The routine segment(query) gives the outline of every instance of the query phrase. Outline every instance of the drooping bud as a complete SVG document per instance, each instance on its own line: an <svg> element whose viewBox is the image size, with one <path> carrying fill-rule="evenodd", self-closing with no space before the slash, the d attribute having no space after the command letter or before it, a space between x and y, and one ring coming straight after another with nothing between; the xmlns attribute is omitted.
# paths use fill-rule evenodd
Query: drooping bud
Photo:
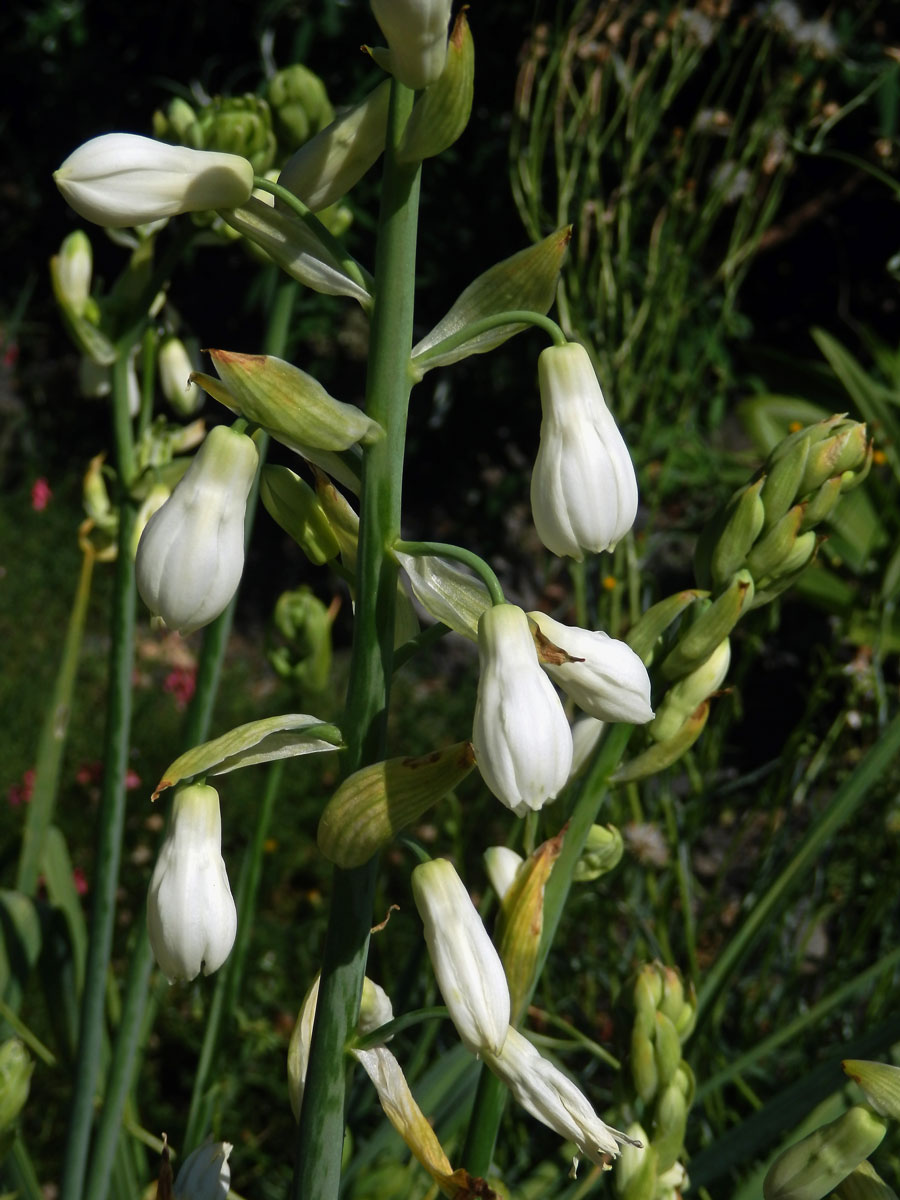
<svg viewBox="0 0 900 1200"><path fill-rule="evenodd" d="M248 201L253 188L253 166L244 158L234 155L167 145L148 138L122 133L110 133L91 140L77 148L54 174L55 182L69 205L82 217L97 224L114 228L144 224L183 213L235 207Z"/></svg>
<svg viewBox="0 0 900 1200"><path fill-rule="evenodd" d="M479 770L493 794L519 816L540 808L566 785L571 768L573 748L571 731L559 698L539 664L526 614L514 605L504 604L487 609L479 621L480 674L472 738Z"/></svg>
<svg viewBox="0 0 900 1200"><path fill-rule="evenodd" d="M79 318L84 315L90 299L93 260L90 240L82 230L75 230L62 241L59 253L51 259L51 277L57 301Z"/></svg>
<svg viewBox="0 0 900 1200"><path fill-rule="evenodd" d="M191 375L195 368L184 344L179 338L172 336L165 339L160 346L158 356L158 366L161 388L167 400L181 417L188 418L197 413L204 403L203 392L196 383L191 382Z"/></svg>
<svg viewBox="0 0 900 1200"><path fill-rule="evenodd" d="M601 631L591 631L564 625L538 610L527 615L546 638L573 660L556 664L545 660L542 665L549 676L587 714L605 722L625 721L641 724L651 721L653 714L650 704L650 678L640 658L625 642L613 639Z"/></svg>
<svg viewBox="0 0 900 1200"><path fill-rule="evenodd" d="M260 481L260 496L267 511L285 532L295 541L314 565L321 565L337 556L340 551L340 546L317 495L308 484L287 467L268 465L263 468Z"/></svg>
<svg viewBox="0 0 900 1200"><path fill-rule="evenodd" d="M448 860L433 860L415 867L412 877L413 896L423 924L428 952L441 994L460 1037L473 1054L499 1053L509 1032L510 996L502 963L460 878Z"/></svg>
<svg viewBox="0 0 900 1200"><path fill-rule="evenodd" d="M221 819L218 794L212 787L199 784L179 788L175 794L168 833L162 847L151 879L147 907L147 923L150 943L157 962L170 981L191 980L202 970L206 975L218 969L228 957L235 939L237 921L236 912L221 851Z"/></svg>
<svg viewBox="0 0 900 1200"><path fill-rule="evenodd" d="M451 9L451 0L372 0L371 7L380 28L388 43L389 55L384 65L398 81L415 90L425 88L439 80L444 70L447 53L448 27Z"/></svg>
<svg viewBox="0 0 900 1200"><path fill-rule="evenodd" d="M280 636L268 652L269 661L279 676L290 681L306 693L321 693L327 686L331 677L332 649L331 631L334 614L305 585L281 594L276 603L273 618L274 629Z"/></svg>
<svg viewBox="0 0 900 1200"><path fill-rule="evenodd" d="M347 449L358 442L370 444L384 436L381 427L358 408L334 399L314 377L289 363L274 356L245 354L211 349L210 355L225 386L242 416L266 429L279 441L302 454L306 446L332 451ZM217 399L216 389L207 389L207 377L197 374L197 381Z"/></svg>
<svg viewBox="0 0 900 1200"><path fill-rule="evenodd" d="M233 1147L228 1142L215 1142L210 1139L199 1146L182 1162L174 1183L174 1200L226 1200L230 1188L231 1172L228 1160Z"/></svg>
<svg viewBox="0 0 900 1200"><path fill-rule="evenodd" d="M502 904L512 885L519 869L524 863L522 856L507 846L492 846L485 850L482 857L489 880L499 900Z"/></svg>
<svg viewBox="0 0 900 1200"><path fill-rule="evenodd" d="M648 731L657 742L664 742L675 737L684 724L689 720L699 705L720 688L727 675L731 659L730 639L725 638L705 662L669 688L659 706L655 717L648 727Z"/></svg>
<svg viewBox="0 0 900 1200"><path fill-rule="evenodd" d="M539 538L552 553L581 561L586 552L597 553L612 549L634 524L638 499L636 476L628 450L604 399L587 351L576 343L544 349L538 361L543 418L540 445L531 480L532 515Z"/></svg>
<svg viewBox="0 0 900 1200"><path fill-rule="evenodd" d="M655 1150L648 1143L647 1134L639 1123L633 1122L627 1129L628 1136L636 1141L639 1145L624 1144L615 1165L616 1193L624 1200L657 1200L657 1158Z"/></svg>
<svg viewBox="0 0 900 1200"><path fill-rule="evenodd" d="M836 1120L825 1125L784 1151L769 1168L763 1184L764 1200L822 1200L877 1148L884 1136L887 1126L883 1120L861 1106L854 1106Z"/></svg>
<svg viewBox="0 0 900 1200"><path fill-rule="evenodd" d="M360 103L340 113L331 123L303 145L288 159L279 176L278 183L296 196L313 212L325 209L350 191L381 155L385 145L390 87L390 80L384 80Z"/></svg>
<svg viewBox="0 0 900 1200"><path fill-rule="evenodd" d="M466 9L462 8L457 15L447 48L447 61L440 78L428 87L417 101L407 123L397 155L398 161L405 163L417 162L440 154L457 140L467 125L472 107L474 84L474 44L466 16Z"/></svg>
<svg viewBox="0 0 900 1200"><path fill-rule="evenodd" d="M475 764L470 742L461 743L417 757L396 758L366 766L344 780L325 807L319 822L317 838L320 850L331 861L344 869L360 866L393 840L398 832L411 824L463 780Z"/></svg>
<svg viewBox="0 0 900 1200"><path fill-rule="evenodd" d="M164 505L150 519L139 542L136 564L138 590L150 610L161 617L169 627L186 634L206 625L225 609L237 589L244 565L244 519L247 499L258 465L258 453L251 438L219 425L209 433L183 478Z"/></svg>
<svg viewBox="0 0 900 1200"><path fill-rule="evenodd" d="M674 680L702 666L731 631L744 611L749 609L754 597L754 581L749 571L741 570L735 574L729 586L700 612L689 626L681 633L675 646L662 663L661 670L665 678Z"/></svg>

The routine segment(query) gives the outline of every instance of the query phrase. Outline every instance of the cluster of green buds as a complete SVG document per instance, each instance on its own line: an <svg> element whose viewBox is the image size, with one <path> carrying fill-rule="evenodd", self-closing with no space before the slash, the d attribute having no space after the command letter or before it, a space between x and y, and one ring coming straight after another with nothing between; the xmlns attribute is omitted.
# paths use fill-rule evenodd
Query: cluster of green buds
<svg viewBox="0 0 900 1200"><path fill-rule="evenodd" d="M248 160L256 173L262 174L275 163L278 145L272 125L272 114L267 101L251 92L242 96L213 98L206 104L196 109L179 97L171 101L165 112L157 111L153 114L153 133L160 141L187 146L196 150L208 150L238 155Z"/></svg>
<svg viewBox="0 0 900 1200"><path fill-rule="evenodd" d="M694 1093L693 1075L682 1055L682 1046L692 1032L697 1012L693 988L686 988L678 970L655 962L643 965L632 987L623 995L623 1023L631 1024L627 1066L620 1077L625 1091L624 1112L634 1120L626 1132L644 1145L642 1150L633 1147L616 1162L616 1186L618 1195L629 1200L666 1200L687 1184L682 1162L686 1124Z"/></svg>
<svg viewBox="0 0 900 1200"><path fill-rule="evenodd" d="M697 740L708 718L710 699L724 683L730 663L730 636L739 619L752 609L768 603L792 585L813 559L818 545L817 527L829 516L841 496L865 480L873 458L865 425L838 415L793 432L776 446L755 479L737 491L705 527L698 541L694 567L699 587L669 596L645 612L626 637L629 644L653 670L656 717L648 726L652 746L619 770L616 780L625 781L646 777L672 764Z"/></svg>

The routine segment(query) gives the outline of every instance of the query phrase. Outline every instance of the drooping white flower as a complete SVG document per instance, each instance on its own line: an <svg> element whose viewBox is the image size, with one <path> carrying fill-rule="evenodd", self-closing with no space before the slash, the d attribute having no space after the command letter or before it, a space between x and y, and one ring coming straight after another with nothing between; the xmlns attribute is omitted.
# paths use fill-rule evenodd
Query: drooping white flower
<svg viewBox="0 0 900 1200"><path fill-rule="evenodd" d="M228 957L234 942L237 924L236 910L221 852L221 821L218 793L208 785L191 785L177 790L173 803L169 829L152 875L148 897L147 920L150 943L157 962L170 981L191 980L202 970L207 975L218 969Z"/></svg>
<svg viewBox="0 0 900 1200"><path fill-rule="evenodd" d="M182 1163L174 1182L174 1200L226 1200L230 1187L231 1171L228 1159L233 1148L230 1143L207 1140L194 1150Z"/></svg>
<svg viewBox="0 0 900 1200"><path fill-rule="evenodd" d="M597 1165L605 1166L618 1154L620 1145L632 1141L627 1135L606 1125L599 1117L578 1087L546 1058L517 1030L511 1027L499 1054L485 1054L486 1065L505 1083L515 1100L537 1119L567 1140L574 1142L580 1152Z"/></svg>
<svg viewBox="0 0 900 1200"><path fill-rule="evenodd" d="M371 6L376 19L388 43L389 59L386 64L396 79L412 89L423 88L436 81L442 74L446 61L449 23L452 5L450 0L371 0Z"/></svg>
<svg viewBox="0 0 900 1200"><path fill-rule="evenodd" d="M538 611L527 614L546 638L578 661L559 664L543 663L544 669L553 681L567 693L584 712L604 722L627 722L642 724L652 720L653 714L650 704L650 679L642 660L626 643L612 638L600 631L592 631L565 625Z"/></svg>
<svg viewBox="0 0 900 1200"><path fill-rule="evenodd" d="M636 477L628 449L605 402L589 356L580 344L571 343L546 349L539 357L539 377L543 417L540 444L531 482L532 515L539 538L552 553L581 561L586 553L612 549L634 524L638 499Z"/></svg>
<svg viewBox="0 0 900 1200"><path fill-rule="evenodd" d="M237 155L170 145L150 138L124 133L111 133L92 139L78 147L54 173L54 180L68 204L84 219L112 228L140 225L188 212L234 208L248 201L253 189L253 168L249 161Z"/></svg>
<svg viewBox="0 0 900 1200"><path fill-rule="evenodd" d="M510 1017L510 994L501 960L462 882L449 860L438 859L419 865L413 872L412 885L415 902L424 926L426 944L441 994L462 1041L476 1055L499 1052L507 1035Z"/></svg>
<svg viewBox="0 0 900 1200"><path fill-rule="evenodd" d="M492 793L520 817L530 810L538 810L564 787L571 769L573 751L572 736L562 705L549 679L541 670L527 618L522 608L504 603L485 610L478 625L480 672L472 738L478 767Z"/></svg>
<svg viewBox="0 0 900 1200"><path fill-rule="evenodd" d="M162 617L168 627L187 634L209 623L225 609L237 589L244 565L244 522L246 502L258 465L258 454L252 439L227 427L218 425L209 433L182 479L163 506L151 517L141 537L136 558L137 587L150 611Z"/></svg>

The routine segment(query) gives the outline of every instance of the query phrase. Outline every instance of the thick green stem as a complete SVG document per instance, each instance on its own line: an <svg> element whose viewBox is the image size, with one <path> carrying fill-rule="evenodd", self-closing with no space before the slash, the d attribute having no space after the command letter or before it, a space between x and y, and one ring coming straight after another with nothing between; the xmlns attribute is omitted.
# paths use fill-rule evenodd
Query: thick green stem
<svg viewBox="0 0 900 1200"><path fill-rule="evenodd" d="M398 164L394 153L412 106L413 92L393 81L378 235L366 410L385 429L386 437L365 451L362 475L356 614L347 704L343 728L348 744L346 768L349 773L384 756L393 645L397 567L388 550L400 533L402 472L410 376L419 178L419 167ZM292 1200L336 1200L339 1193L346 1089L345 1047L356 1026L371 924L376 865L375 861L352 871L336 869L313 1036L299 1127Z"/></svg>
<svg viewBox="0 0 900 1200"><path fill-rule="evenodd" d="M90 937L81 1010L73 1102L64 1158L61 1193L62 1200L81 1200L93 1117L94 1100L103 1043L107 974L112 946L125 805L125 789L130 733L136 590L131 547L136 510L123 488L119 498L119 530L111 628L112 637L103 760L104 768L94 873ZM128 481L134 467L128 404L128 354L123 352L115 362L113 372L114 420L120 481Z"/></svg>

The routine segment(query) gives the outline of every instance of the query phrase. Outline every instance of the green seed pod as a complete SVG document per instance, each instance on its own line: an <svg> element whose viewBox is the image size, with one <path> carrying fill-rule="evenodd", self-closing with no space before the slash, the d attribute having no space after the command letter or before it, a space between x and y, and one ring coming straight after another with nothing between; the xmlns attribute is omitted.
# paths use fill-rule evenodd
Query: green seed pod
<svg viewBox="0 0 900 1200"><path fill-rule="evenodd" d="M659 1010L655 1015L654 1046L655 1057L660 1085L668 1085L672 1080L681 1061L681 1040L673 1021Z"/></svg>
<svg viewBox="0 0 900 1200"><path fill-rule="evenodd" d="M340 867L347 869L360 866L391 841L398 832L420 817L429 808L459 784L474 767L474 754L470 742L462 742L419 757L393 759L369 765L349 776L339 787L326 806L319 823L317 837L319 847L326 857Z"/></svg>
<svg viewBox="0 0 900 1200"><path fill-rule="evenodd" d="M766 464L762 495L765 511L764 528L768 530L778 522L795 502L805 470L811 438L804 429L776 447ZM787 451L782 450L789 443Z"/></svg>
<svg viewBox="0 0 900 1200"><path fill-rule="evenodd" d="M337 556L340 551L340 546L321 504L312 488L287 467L268 465L262 471L260 483L260 496L266 509L272 517L299 546L314 565L321 565Z"/></svg>
<svg viewBox="0 0 900 1200"><path fill-rule="evenodd" d="M624 637L625 642L641 657L646 667L651 664L657 642L669 626L695 601L706 599L710 593L697 589L689 589L669 596L645 611Z"/></svg>
<svg viewBox="0 0 900 1200"><path fill-rule="evenodd" d="M763 528L766 514L765 506L760 494L765 482L764 477L750 484L735 495L725 511L722 528L718 535L712 552L710 565L712 581L716 587L724 587L735 572L743 566L747 555Z"/></svg>
<svg viewBox="0 0 900 1200"><path fill-rule="evenodd" d="M649 1102L657 1092L659 1084L658 1069L654 1052L653 1037L655 1029L655 1018L651 1014L639 1011L636 1016L631 1035L630 1068L636 1093L645 1103Z"/></svg>
<svg viewBox="0 0 900 1200"><path fill-rule="evenodd" d="M763 1186L764 1200L822 1200L877 1148L884 1136L887 1127L885 1122L866 1108L854 1106L836 1120L823 1126L786 1150L775 1160L766 1175Z"/></svg>
<svg viewBox="0 0 900 1200"><path fill-rule="evenodd" d="M663 662L661 669L663 676L669 680L676 680L700 667L731 632L740 616L752 603L754 591L754 581L749 571L741 570L736 573L729 585L695 621L680 636L675 646Z"/></svg>
<svg viewBox="0 0 900 1200"><path fill-rule="evenodd" d="M658 1155L658 1170L660 1174L664 1173L678 1160L682 1153L688 1113L688 1106L684 1095L674 1080L660 1093L656 1104L652 1129L652 1144Z"/></svg>
<svg viewBox="0 0 900 1200"><path fill-rule="evenodd" d="M440 77L426 88L417 101L407 123L397 155L398 162L413 163L440 154L458 139L468 123L472 107L474 80L474 46L464 7L458 14L448 43L446 64Z"/></svg>
<svg viewBox="0 0 900 1200"><path fill-rule="evenodd" d="M651 736L658 742L665 742L675 737L700 704L720 688L728 672L731 658L730 641L726 638L703 664L668 689L661 703L657 705L655 718L647 727Z"/></svg>
<svg viewBox="0 0 900 1200"><path fill-rule="evenodd" d="M841 1065L844 1071L864 1092L867 1100L880 1114L900 1120L900 1067L877 1062L862 1060L844 1060Z"/></svg>

